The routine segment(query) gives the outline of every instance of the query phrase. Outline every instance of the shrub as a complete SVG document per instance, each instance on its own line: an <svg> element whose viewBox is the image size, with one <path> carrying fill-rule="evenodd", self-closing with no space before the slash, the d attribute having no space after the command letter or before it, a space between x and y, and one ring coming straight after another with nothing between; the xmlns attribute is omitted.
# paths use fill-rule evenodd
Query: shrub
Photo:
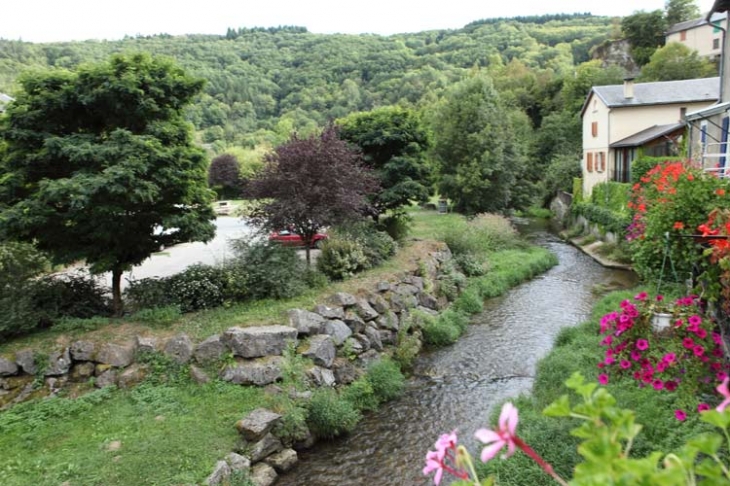
<svg viewBox="0 0 730 486"><path fill-rule="evenodd" d="M455 302L454 307L456 310L467 314L476 314L483 311L483 300L479 292L476 287L468 289L459 295Z"/></svg>
<svg viewBox="0 0 730 486"><path fill-rule="evenodd" d="M106 295L107 289L100 284L99 280L92 277L79 275L67 275L59 277L50 276L34 281L30 290L34 307L42 312L44 317L52 321L59 317L66 317L87 318L95 316L110 316L112 312L110 302Z"/></svg>
<svg viewBox="0 0 730 486"><path fill-rule="evenodd" d="M399 365L390 359L384 358L375 362L368 367L366 378L371 385L376 398L380 402L386 402L394 399L402 394L405 383L405 378L400 369Z"/></svg>
<svg viewBox="0 0 730 486"><path fill-rule="evenodd" d="M128 309L134 310L149 309L174 305L173 299L168 288L168 280L164 278L146 278L138 280L131 280L125 291L125 300Z"/></svg>
<svg viewBox="0 0 730 486"><path fill-rule="evenodd" d="M294 250L271 242L242 239L233 242L232 247L236 255L235 266L245 269L247 293L251 298L258 299L270 298L279 299L291 298L302 293L305 289L305 284L302 278L306 268L306 264L298 256Z"/></svg>
<svg viewBox="0 0 730 486"><path fill-rule="evenodd" d="M412 218L406 213L397 213L380 218L378 225L379 229L386 232L392 239L399 243L404 241L410 232L412 225Z"/></svg>
<svg viewBox="0 0 730 486"><path fill-rule="evenodd" d="M266 406L282 416L273 429L273 433L283 442L285 446L290 447L296 442L301 441L307 438L309 431L307 424L307 409L301 406L286 394L270 395L270 398Z"/></svg>
<svg viewBox="0 0 730 486"><path fill-rule="evenodd" d="M32 331L38 325L40 318L39 311L33 305L30 294L30 288L33 283L33 278L42 273L49 263L45 256L28 243L3 242L0 245L0 307L3 311L3 316L0 320L0 337L21 334Z"/></svg>
<svg viewBox="0 0 730 486"><path fill-rule="evenodd" d="M379 402L372 385L366 377L362 377L352 383L342 392L342 398L348 401L357 409L361 411L377 409Z"/></svg>
<svg viewBox="0 0 730 486"><path fill-rule="evenodd" d="M330 238L323 244L321 253L317 261L317 269L332 280L341 280L351 276L360 271L368 268L368 260L362 247L358 242L336 238Z"/></svg>
<svg viewBox="0 0 730 486"><path fill-rule="evenodd" d="M182 272L172 276L167 279L168 292L170 292L172 300L179 306L182 312L187 312L220 306L223 302L223 297L221 273L216 267L201 264L197 264L189 267Z"/></svg>
<svg viewBox="0 0 730 486"><path fill-rule="evenodd" d="M485 274L487 270L485 263L478 257L470 253L460 254L454 257L456 263L465 275L469 277L481 276Z"/></svg>
<svg viewBox="0 0 730 486"><path fill-rule="evenodd" d="M424 342L431 345L440 347L452 344L458 339L461 334L458 328L452 325L449 321L428 316L428 317L424 319L423 334Z"/></svg>
<svg viewBox="0 0 730 486"><path fill-rule="evenodd" d="M307 421L313 433L318 437L326 439L330 439L351 431L355 428L361 417L360 412L354 407L352 403L342 398L332 389L323 388L315 391L307 405L308 411L308 416Z"/></svg>
<svg viewBox="0 0 730 486"><path fill-rule="evenodd" d="M631 184L635 184L640 183L642 178L646 176L649 171L658 165L660 165L668 161L672 161L676 162L682 160L682 158L676 157L659 157L641 156L631 162Z"/></svg>
<svg viewBox="0 0 730 486"><path fill-rule="evenodd" d="M392 358L400 365L401 369L406 370L412 368L413 363L420 352L422 345L422 333L418 331L411 333L412 322L413 316L400 325L397 334L397 344Z"/></svg>
<svg viewBox="0 0 730 486"><path fill-rule="evenodd" d="M382 231L378 231L373 223L369 221L360 221L350 224L341 226L331 231L331 235L338 240L342 240L353 241L359 244L367 260L363 268L371 268L381 264L381 263L395 254L397 250L397 242L386 233Z"/></svg>
<svg viewBox="0 0 730 486"><path fill-rule="evenodd" d="M478 255L496 251L524 246L518 236L517 232L508 219L502 216L493 214L480 214L467 222L461 221L450 226L441 236L455 255L468 254Z"/></svg>

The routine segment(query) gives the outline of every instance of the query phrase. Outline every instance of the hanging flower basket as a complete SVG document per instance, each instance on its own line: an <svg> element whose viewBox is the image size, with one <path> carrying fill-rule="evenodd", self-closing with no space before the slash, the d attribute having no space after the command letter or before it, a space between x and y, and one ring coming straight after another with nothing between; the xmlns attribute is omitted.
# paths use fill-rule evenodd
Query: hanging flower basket
<svg viewBox="0 0 730 486"><path fill-rule="evenodd" d="M670 327L673 315L671 313L661 312L654 312L651 323L652 325L652 330L655 332L660 332Z"/></svg>

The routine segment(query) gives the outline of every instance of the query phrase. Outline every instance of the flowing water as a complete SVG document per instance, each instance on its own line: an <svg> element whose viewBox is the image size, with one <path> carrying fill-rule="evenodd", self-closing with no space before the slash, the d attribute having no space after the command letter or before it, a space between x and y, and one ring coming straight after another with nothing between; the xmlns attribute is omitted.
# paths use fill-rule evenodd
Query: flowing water
<svg viewBox="0 0 730 486"><path fill-rule="evenodd" d="M336 441L318 443L313 449L299 452L300 463L278 481L277 485L325 486L390 485L404 486L434 484L421 474L425 455L440 434L454 430L460 431L460 441L475 455L479 447L472 437L475 430L486 425L491 408L503 400L530 391L537 361L549 352L561 327L576 325L586 320L598 296L591 290L598 283L620 288L635 285L635 276L629 272L604 268L578 250L555 237L543 223L521 220L519 226L522 233L536 244L548 249L558 256L559 264L544 274L515 288L502 297L487 301L481 314L474 317L467 331L456 344L422 355L417 361L413 374L402 397L367 415L352 434Z"/></svg>

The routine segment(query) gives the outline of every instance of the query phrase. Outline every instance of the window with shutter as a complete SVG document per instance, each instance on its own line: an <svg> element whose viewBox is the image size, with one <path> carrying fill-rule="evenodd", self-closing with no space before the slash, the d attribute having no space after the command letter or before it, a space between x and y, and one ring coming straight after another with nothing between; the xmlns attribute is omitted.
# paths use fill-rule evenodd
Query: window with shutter
<svg viewBox="0 0 730 486"><path fill-rule="evenodd" d="M591 128L592 134L593 137L597 137L598 133L598 123L596 122L592 122Z"/></svg>
<svg viewBox="0 0 730 486"><path fill-rule="evenodd" d="M593 173L593 154L592 152L588 152L586 155L587 159L587 172L591 173L592 171Z"/></svg>
<svg viewBox="0 0 730 486"><path fill-rule="evenodd" d="M600 171L603 172L606 170L606 154L605 152L601 152L599 153L600 159Z"/></svg>

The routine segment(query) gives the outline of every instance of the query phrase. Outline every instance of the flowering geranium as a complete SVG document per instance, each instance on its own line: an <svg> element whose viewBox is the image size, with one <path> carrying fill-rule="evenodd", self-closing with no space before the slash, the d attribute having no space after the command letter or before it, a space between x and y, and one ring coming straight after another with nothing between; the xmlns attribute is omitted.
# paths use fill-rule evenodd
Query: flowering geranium
<svg viewBox="0 0 730 486"><path fill-rule="evenodd" d="M603 359L598 363L598 382L604 385L608 383L611 374L632 376L642 387L651 387L660 393L676 393L680 407L674 415L680 421L686 419L686 410L698 408L698 397L712 392L713 388L727 377L728 367L725 363L721 336L714 322L702 314L697 296L689 296L677 299L671 307L664 305L665 298L658 296L653 299L643 291L632 299L621 302L619 310L608 313L601 318L599 331L601 335L600 345L606 348ZM652 322L658 309L672 312L670 328L657 332L652 328Z"/></svg>

